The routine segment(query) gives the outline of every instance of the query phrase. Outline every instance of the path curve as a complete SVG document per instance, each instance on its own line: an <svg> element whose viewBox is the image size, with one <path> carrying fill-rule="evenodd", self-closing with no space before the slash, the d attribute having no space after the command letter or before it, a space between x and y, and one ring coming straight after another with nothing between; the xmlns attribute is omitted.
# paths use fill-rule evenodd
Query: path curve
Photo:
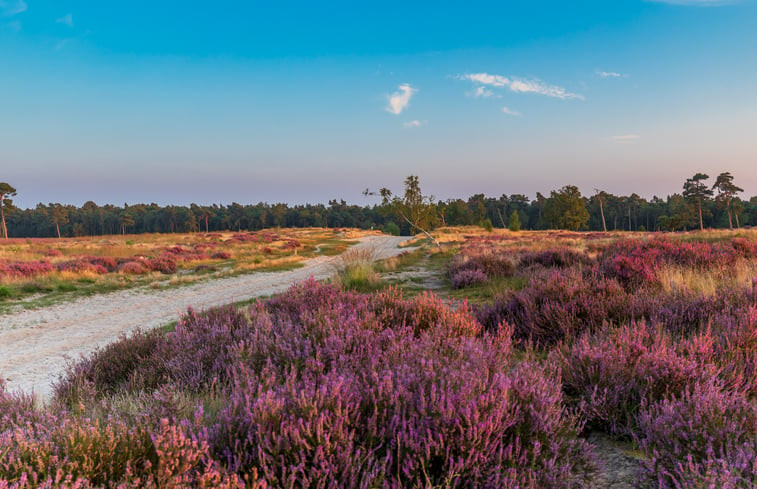
<svg viewBox="0 0 757 489"><path fill-rule="evenodd" d="M0 373L6 380L8 389L12 391L34 392L39 399L46 400L53 394L51 384L63 370L66 363L118 339L120 335L139 329L154 328L178 319L188 308L203 309L282 292L294 283L303 281L312 276L318 281L334 274L337 257L316 257L304 262L304 267L288 271L255 273L161 290L143 288L126 290L83 298L67 303L34 310L27 310L8 316L0 316ZM410 238L390 236L368 236L349 249L370 249L375 259L387 258L404 252L397 246Z"/></svg>

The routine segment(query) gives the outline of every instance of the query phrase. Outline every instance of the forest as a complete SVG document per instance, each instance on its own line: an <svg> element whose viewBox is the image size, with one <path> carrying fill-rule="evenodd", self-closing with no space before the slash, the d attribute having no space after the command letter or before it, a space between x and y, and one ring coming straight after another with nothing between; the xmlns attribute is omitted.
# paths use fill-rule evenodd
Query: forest
<svg viewBox="0 0 757 489"><path fill-rule="evenodd" d="M744 191L735 185L729 172L720 174L709 187L706 174L698 173L684 183L682 192L648 199L636 194L618 195L598 190L591 196L583 196L576 186L567 185L546 195L538 192L533 200L522 193L489 197L481 193L469 197L430 202L436 208L430 226L480 225L486 228L503 228L531 230L558 229L581 230L677 231L701 228L732 228L757 225L757 195L745 200L737 196ZM34 209L21 209L14 206L7 193L2 207L7 224L7 237L67 237L124 234L258 230L273 227L354 227L364 229L381 229L391 234L410 233L408 224L397 219L387 206L376 204L361 206L334 199L325 204L290 205L281 203L191 205L185 206L148 204L100 205L90 201L79 207L57 203L39 204Z"/></svg>

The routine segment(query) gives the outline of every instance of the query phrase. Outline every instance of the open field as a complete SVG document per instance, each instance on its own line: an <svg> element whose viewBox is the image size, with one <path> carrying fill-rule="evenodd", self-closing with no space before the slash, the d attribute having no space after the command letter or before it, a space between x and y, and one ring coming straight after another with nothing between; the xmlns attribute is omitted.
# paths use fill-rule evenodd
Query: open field
<svg viewBox="0 0 757 489"><path fill-rule="evenodd" d="M318 487L691 488L714 487L747 488L757 486L757 233L749 231L660 234L643 233L483 232L476 228L448 228L436 232L442 248L431 246L373 265L374 254L356 252L331 266L339 275L330 283L306 281L264 302L186 314L173 330L144 331L105 347L68 369L44 412L27 395L0 393L0 425L1 477L15 484L24 477L46 480L65 473L85 487L141 486L268 487ZM405 290L387 286L387 277L398 277ZM425 284L434 282L434 295L422 291Z"/></svg>
<svg viewBox="0 0 757 489"><path fill-rule="evenodd" d="M300 266L305 259L323 255L330 256L341 253L357 238L375 233L356 230L307 228L303 229L264 230L259 232L119 235L100 237L52 239L13 239L0 241L0 314L67 301L82 296L149 285L160 288L231 276L254 271L291 269Z"/></svg>
<svg viewBox="0 0 757 489"><path fill-rule="evenodd" d="M139 329L151 329L176 320L189 308L202 309L282 292L293 283L312 277L318 280L325 279L334 273L337 256L319 256L301 262L301 267L285 272L260 272L204 281L182 286L158 289L150 288L138 288L79 298L73 301L38 309L25 310L3 318L0 328L0 344L3 354L0 360L0 371L4 376L9 388L35 393L43 399L49 397L52 382L69 361L118 339L120 335ZM363 236L355 247L359 250L366 250L377 259L388 257L403 251L396 246L407 239L400 237Z"/></svg>

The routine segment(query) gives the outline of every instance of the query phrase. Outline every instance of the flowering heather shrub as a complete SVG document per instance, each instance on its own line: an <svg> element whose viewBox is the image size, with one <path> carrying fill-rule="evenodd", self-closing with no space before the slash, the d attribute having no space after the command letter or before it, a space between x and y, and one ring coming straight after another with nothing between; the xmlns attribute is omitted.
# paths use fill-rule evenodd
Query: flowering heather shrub
<svg viewBox="0 0 757 489"><path fill-rule="evenodd" d="M85 481L94 486L101 486L111 481L118 481L126 477L133 470L145 470L154 458L149 432L145 427L132 428L116 420L109 420L106 424L91 420L48 414L44 422L21 425L0 434L0 451L5 453L0 462L0 480L13 481L27 479L32 487L48 484L52 488L63 482ZM131 462L142 467L132 467Z"/></svg>
<svg viewBox="0 0 757 489"><path fill-rule="evenodd" d="M752 399L757 399L757 306L736 309L729 315L725 313L713 319L705 333L682 342L681 349L694 356L701 362L709 362L718 366L720 379L724 382L728 389L740 392Z"/></svg>
<svg viewBox="0 0 757 489"><path fill-rule="evenodd" d="M733 488L754 488L757 484L757 404L747 399L742 393L725 390L715 382L699 383L677 395L659 402L646 404L638 416L639 432L636 438L641 449L648 457L647 468L659 487L670 488L728 487Z"/></svg>
<svg viewBox="0 0 757 489"><path fill-rule="evenodd" d="M567 248L557 248L539 252L532 252L526 251L520 254L519 263L519 267L525 267L537 265L549 268L567 268L582 265L589 265L593 263L592 259L583 253L578 252Z"/></svg>
<svg viewBox="0 0 757 489"><path fill-rule="evenodd" d="M140 261L129 261L118 265L118 271L127 274L140 275L148 273L150 270L144 262Z"/></svg>
<svg viewBox="0 0 757 489"><path fill-rule="evenodd" d="M340 290L337 286L319 283L312 278L291 287L284 293L265 302L265 309L278 318L284 319L296 323L301 323L306 319L312 317L314 313L321 311L330 311L331 313L357 317L363 317L366 313L367 301L366 297L352 292ZM384 297L382 294L377 297Z"/></svg>
<svg viewBox="0 0 757 489"><path fill-rule="evenodd" d="M284 299L273 299L272 310L252 320L265 329L237 347L240 361L234 369L229 405L221 413L213 434L215 450L231 469L241 474L258 467L262 478L272 486L317 487L423 487L443 485L450 487L570 487L568 474L585 459L585 446L575 439L576 423L561 409L561 392L554 373L529 364L513 371L509 362L510 338L452 334L459 326L446 326L436 322L439 304L427 296L415 302L403 301L397 291L381 294L370 306L380 318L378 325L358 302L354 309L343 307L340 296L348 303L362 299L354 294L341 293L328 286L308 285L296 288ZM301 306L321 298L330 305L316 309ZM392 302L399 301L397 314L388 313Z"/></svg>
<svg viewBox="0 0 757 489"><path fill-rule="evenodd" d="M166 252L167 253L175 255L183 255L191 253L190 251L183 248L179 245L171 247L170 247L165 250Z"/></svg>
<svg viewBox="0 0 757 489"><path fill-rule="evenodd" d="M448 275L453 276L460 272L468 270L479 270L485 273L489 277L504 277L511 276L515 271L515 266L511 258L504 254L488 252L480 253L465 253L455 256L448 267Z"/></svg>
<svg viewBox="0 0 757 489"><path fill-rule="evenodd" d="M63 272L83 273L88 272L100 274L104 274L109 271L103 266L98 264L94 264L86 260L87 258L72 260L55 264L55 270Z"/></svg>
<svg viewBox="0 0 757 489"><path fill-rule="evenodd" d="M584 331L596 330L608 321L618 321L627 319L629 296L615 280L607 279L591 274L585 277L580 271L554 269L533 278L527 287L517 292L510 292L489 306L482 306L477 309L476 314L479 321L487 330L494 331L501 323L505 322L513 326L515 340L531 341L538 347L547 347L563 340L572 338Z"/></svg>
<svg viewBox="0 0 757 489"><path fill-rule="evenodd" d="M438 297L430 293L424 293L407 300L403 299L401 289L391 289L387 291L375 294L370 297L370 307L381 325L386 328L399 328L410 327L416 336L428 331L442 331L454 335L475 336L481 334L481 326L477 321L471 308L464 302L455 304L454 309Z"/></svg>
<svg viewBox="0 0 757 489"><path fill-rule="evenodd" d="M236 488L244 487L236 476L229 476L219 470L218 464L209 457L208 444L203 432L198 435L187 434L187 426L180 427L163 420L156 429L144 424L131 426L120 420L111 418L103 422L64 415L49 415L44 423L31 423L0 433L0 450L4 455L0 461L0 487L43 487L86 488L105 487L136 488L213 487ZM261 487L253 478L251 487Z"/></svg>
<svg viewBox="0 0 757 489"><path fill-rule="evenodd" d="M199 391L216 381L226 382L231 364L237 359L229 350L239 342L249 342L254 333L254 325L250 323L250 315L231 306L209 310L198 314L191 310L178 323L174 333L167 338L160 349L155 351L153 357L163 361L166 374L175 386L194 391Z"/></svg>
<svg viewBox="0 0 757 489"><path fill-rule="evenodd" d="M273 253L273 249L269 247L263 247L261 251L265 254L271 254Z"/></svg>
<svg viewBox="0 0 757 489"><path fill-rule="evenodd" d="M0 434L14 426L20 426L30 422L38 421L40 413L35 410L35 400L32 395L17 393L10 393L6 391L6 384L4 379L0 376Z"/></svg>
<svg viewBox="0 0 757 489"><path fill-rule="evenodd" d="M114 272L117 268L117 263L115 259L111 257L107 257L101 256L97 257L91 256L83 257L81 259L90 263L93 265L103 267L108 272Z"/></svg>
<svg viewBox="0 0 757 489"><path fill-rule="evenodd" d="M161 258L181 263L206 259L208 255L198 252L188 250L179 246L175 246L165 250L161 255Z"/></svg>
<svg viewBox="0 0 757 489"><path fill-rule="evenodd" d="M455 272L451 277L452 288L457 289L463 288L488 282L488 278L485 272L480 269L465 269Z"/></svg>
<svg viewBox="0 0 757 489"><path fill-rule="evenodd" d="M300 242L292 239L293 240L289 240L284 244L283 248L289 250L298 248L302 246Z"/></svg>
<svg viewBox="0 0 757 489"><path fill-rule="evenodd" d="M53 257L62 256L63 254L59 249L53 248L49 248L45 253L45 255L49 257Z"/></svg>
<svg viewBox="0 0 757 489"><path fill-rule="evenodd" d="M0 278L6 277L9 278L31 278L40 275L50 273L53 269L50 263L45 260L41 260L39 261L19 261L7 263L0 262Z"/></svg>
<svg viewBox="0 0 757 489"><path fill-rule="evenodd" d="M164 274L170 274L175 273L177 269L177 265L175 260L169 257L162 255L163 256L156 257L149 260L147 264L152 271L158 271Z"/></svg>
<svg viewBox="0 0 757 489"><path fill-rule="evenodd" d="M630 299L626 316L635 319L645 319L651 323L663 325L666 330L681 335L686 335L695 333L709 325L723 325L721 329L726 328L726 324L746 315L751 307L757 306L757 293L748 289L735 289L725 288L717 290L713 295L704 295L685 290L669 294L646 289L637 290L629 295Z"/></svg>
<svg viewBox="0 0 757 489"><path fill-rule="evenodd" d="M144 332L138 331L132 335L98 349L83 360L68 366L61 380L54 385L56 399L66 407L74 407L80 402L84 402L128 388L135 372L139 372L140 387L148 386L155 387L164 376L160 363L154 359L154 354L164 342L163 336L156 330Z"/></svg>
<svg viewBox="0 0 757 489"><path fill-rule="evenodd" d="M203 253L201 252L212 250L217 248L217 244L212 242L210 243L195 243L193 246L195 252L198 253Z"/></svg>
<svg viewBox="0 0 757 489"><path fill-rule="evenodd" d="M677 352L671 336L660 329L655 329L643 323L634 323L617 329L582 335L570 346L563 346L550 354L562 371L563 390L589 429L599 429L615 435L630 436L636 428L636 415L643 404L650 404L669 397L678 395L700 382L714 378L716 371L715 366L700 363Z"/></svg>
<svg viewBox="0 0 757 489"><path fill-rule="evenodd" d="M156 402L144 404L149 411L126 428L111 420L120 440L146 433L151 436L129 442L132 455L148 447L150 466L134 464L132 480L160 484L164 466L172 466L176 488L192 477L187 486L199 486L206 466L213 477L221 477L214 459L241 477L274 487L503 487L507 488L576 487L572 472L587 460L586 446L576 438L577 422L564 411L559 376L554 370L527 363L513 368L509 330L497 336L484 335L465 303L453 310L431 294L405 300L397 289L367 297L311 281L293 287L283 295L240 311L229 307L198 313L191 311L179 322L175 331L164 336L140 334L102 350L71 370L70 378L57 388L58 399L74 405L122 386L127 390L152 394ZM156 414L176 412L169 404L184 390L206 392L209 385L215 385L217 412L196 419L211 425L208 434L201 428L162 422L158 429L154 428ZM60 465L63 474L91 479L71 465ZM64 459L57 437L46 452ZM42 478L57 475L57 470L35 470ZM64 430L77 435L82 431L69 424ZM88 440L82 446L91 451L96 443ZM108 476L108 480L124 480L124 476ZM111 451L103 450L102 457L109 459ZM156 371L151 382L146 373Z"/></svg>
<svg viewBox="0 0 757 489"><path fill-rule="evenodd" d="M733 238L730 243L733 248L744 257L751 259L757 258L757 242L751 241L744 238Z"/></svg>
<svg viewBox="0 0 757 489"><path fill-rule="evenodd" d="M730 242L707 243L703 242L674 242L664 238L657 238L646 242L635 240L619 240L607 247L599 258L600 268L607 276L616 278L626 286L637 287L644 285L656 286L660 284L654 271L663 265L672 265L702 270L732 266L741 258L754 259L757 255L757 245L743 239L735 239Z"/></svg>
<svg viewBox="0 0 757 489"><path fill-rule="evenodd" d="M235 233L228 241L239 243L258 242L258 237L252 233L246 234L239 233Z"/></svg>
<svg viewBox="0 0 757 489"><path fill-rule="evenodd" d="M223 259L221 260L229 259L231 258L231 254L227 252L218 252L214 253L211 257L213 259Z"/></svg>

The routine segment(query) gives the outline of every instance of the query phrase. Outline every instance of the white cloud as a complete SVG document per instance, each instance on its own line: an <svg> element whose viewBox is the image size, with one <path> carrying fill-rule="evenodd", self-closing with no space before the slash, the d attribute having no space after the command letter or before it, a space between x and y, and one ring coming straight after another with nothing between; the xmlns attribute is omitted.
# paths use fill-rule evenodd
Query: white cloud
<svg viewBox="0 0 757 489"><path fill-rule="evenodd" d="M515 116L521 116L522 114L518 111L506 107L501 108L502 112L508 115Z"/></svg>
<svg viewBox="0 0 757 489"><path fill-rule="evenodd" d="M626 78L628 75L623 74L615 72L610 72L598 70L597 69L596 74L602 78Z"/></svg>
<svg viewBox="0 0 757 489"><path fill-rule="evenodd" d="M665 3L674 5L689 6L693 6L708 7L729 5L733 4L740 3L740 0L645 0L649 2L660 3Z"/></svg>
<svg viewBox="0 0 757 489"><path fill-rule="evenodd" d="M56 23L60 23L72 28L74 27L73 22L72 15L73 14L69 13L58 19L56 19Z"/></svg>
<svg viewBox="0 0 757 489"><path fill-rule="evenodd" d="M460 78L469 80L478 83L485 85L488 85L496 87L501 87L508 86L511 82L508 78L500 75L493 75L486 73L476 73L470 74L461 75Z"/></svg>
<svg viewBox="0 0 757 489"><path fill-rule="evenodd" d="M582 95L569 92L562 87L545 83L537 79L530 79L510 78L505 76L486 73L468 73L470 74L458 75L459 79L467 80L477 84L498 88L505 87L516 93L532 93L562 99L577 99L584 100L584 96Z"/></svg>
<svg viewBox="0 0 757 489"><path fill-rule="evenodd" d="M15 15L23 12L27 10L27 5L24 0L0 0L0 16L7 17Z"/></svg>
<svg viewBox="0 0 757 489"><path fill-rule="evenodd" d="M608 138L609 140L620 143L630 143L640 139L641 136L637 134L627 134L625 135L618 135Z"/></svg>
<svg viewBox="0 0 757 489"><path fill-rule="evenodd" d="M406 128L414 128L419 127L423 125L423 122L422 122L418 120L411 120L413 121L404 122L403 125Z"/></svg>
<svg viewBox="0 0 757 489"><path fill-rule="evenodd" d="M389 105L386 109L389 112L393 114L398 115L407 107L411 98L418 90L412 87L408 84L403 84L398 86L398 91L393 93L388 97Z"/></svg>

